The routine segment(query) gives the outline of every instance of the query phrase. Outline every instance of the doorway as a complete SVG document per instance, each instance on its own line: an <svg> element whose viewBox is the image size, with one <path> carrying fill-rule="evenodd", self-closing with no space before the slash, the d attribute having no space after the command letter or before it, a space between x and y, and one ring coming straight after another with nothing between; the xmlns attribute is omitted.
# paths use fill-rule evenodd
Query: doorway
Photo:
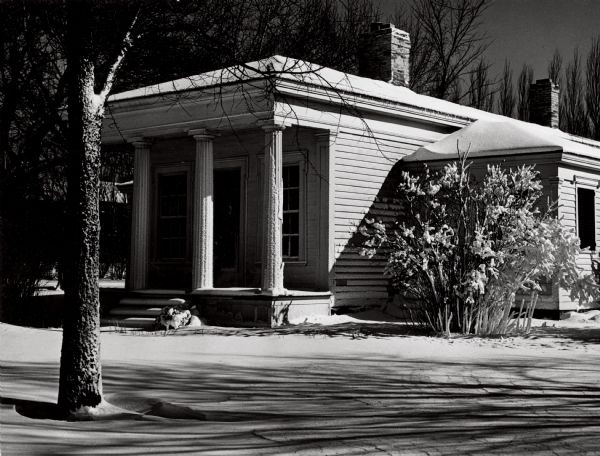
<svg viewBox="0 0 600 456"><path fill-rule="evenodd" d="M237 160L215 162L213 203L214 213L214 286L218 288L227 287L238 287L243 286L243 269L245 253L244 231L245 178L245 165L243 161Z"/></svg>

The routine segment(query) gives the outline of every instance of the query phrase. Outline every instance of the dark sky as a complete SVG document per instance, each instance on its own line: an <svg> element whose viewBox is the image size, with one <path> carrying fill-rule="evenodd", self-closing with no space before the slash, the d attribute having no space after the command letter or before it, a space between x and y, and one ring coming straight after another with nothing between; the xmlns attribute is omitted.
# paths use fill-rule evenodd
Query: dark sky
<svg viewBox="0 0 600 456"><path fill-rule="evenodd" d="M600 0L494 0L483 18L483 27L493 41L485 56L493 64L492 73L500 73L505 58L509 58L516 77L523 63L529 63L534 69L534 78L547 78L547 64L556 48L562 53L564 64L571 59L574 47L577 45L585 58L593 37L600 35ZM380 7L385 16L393 11L399 0L374 0Z"/></svg>

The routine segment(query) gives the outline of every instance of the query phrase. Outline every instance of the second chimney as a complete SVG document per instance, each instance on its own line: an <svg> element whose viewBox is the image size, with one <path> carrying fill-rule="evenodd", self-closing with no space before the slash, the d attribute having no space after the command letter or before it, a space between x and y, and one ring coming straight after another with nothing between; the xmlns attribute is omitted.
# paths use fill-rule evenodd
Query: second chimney
<svg viewBox="0 0 600 456"><path fill-rule="evenodd" d="M369 32L361 35L359 49L359 75L368 78L382 80L396 85L409 87L409 77L410 38L408 33L396 28L393 24L378 23L371 23Z"/></svg>
<svg viewBox="0 0 600 456"><path fill-rule="evenodd" d="M559 128L559 89L558 85L553 83L551 79L541 79L530 85L529 96L530 121L545 126L555 128Z"/></svg>

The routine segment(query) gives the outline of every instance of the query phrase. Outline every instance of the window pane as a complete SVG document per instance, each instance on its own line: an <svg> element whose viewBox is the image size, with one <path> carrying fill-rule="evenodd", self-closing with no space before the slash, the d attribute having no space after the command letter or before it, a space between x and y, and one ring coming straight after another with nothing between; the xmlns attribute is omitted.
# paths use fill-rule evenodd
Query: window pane
<svg viewBox="0 0 600 456"><path fill-rule="evenodd" d="M299 189L287 189L284 193L284 203L288 203L284 205L284 210L299 210Z"/></svg>
<svg viewBox="0 0 600 456"><path fill-rule="evenodd" d="M299 214L296 212L291 212L289 213L284 213L283 218L283 234L299 234Z"/></svg>
<svg viewBox="0 0 600 456"><path fill-rule="evenodd" d="M283 236L282 239L282 256L284 257L288 257L289 255L289 237L285 236Z"/></svg>
<svg viewBox="0 0 600 456"><path fill-rule="evenodd" d="M158 191L159 209L157 225L158 257L167 259L182 258L186 257L187 233L187 175L186 173L171 175L158 175Z"/></svg>
<svg viewBox="0 0 600 456"><path fill-rule="evenodd" d="M299 187L299 165L288 165L283 167L283 184L284 188L295 187Z"/></svg>
<svg viewBox="0 0 600 456"><path fill-rule="evenodd" d="M291 225L290 214L288 213L284 213L283 216L283 234L289 234L291 229Z"/></svg>
<svg viewBox="0 0 600 456"><path fill-rule="evenodd" d="M581 248L589 247L591 251L596 249L595 234L596 230L595 223L595 191L590 189L585 189L579 188L577 191L577 199L578 205L577 209L578 217L578 232L581 244L580 243Z"/></svg>
<svg viewBox="0 0 600 456"><path fill-rule="evenodd" d="M293 236L289 238L290 244L288 256L293 257L298 257L299 255L299 236Z"/></svg>
<svg viewBox="0 0 600 456"><path fill-rule="evenodd" d="M288 165L283 167L283 185L284 189L283 196L283 218L282 255L285 257L299 257L299 252L300 210L300 165Z"/></svg>

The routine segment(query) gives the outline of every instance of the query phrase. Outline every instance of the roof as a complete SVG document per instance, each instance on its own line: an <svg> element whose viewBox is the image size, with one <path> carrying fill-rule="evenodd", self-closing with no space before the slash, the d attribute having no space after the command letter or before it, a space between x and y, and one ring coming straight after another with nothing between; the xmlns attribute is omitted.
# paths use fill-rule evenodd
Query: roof
<svg viewBox="0 0 600 456"><path fill-rule="evenodd" d="M495 118L480 119L434 143L422 147L403 160L408 161L425 161L455 158L458 152L467 153L471 157L498 155L508 155L534 153L554 151L565 152L600 159L600 144L587 139L583 144L583 138L579 138L568 135L557 129L550 128L501 116L495 116Z"/></svg>
<svg viewBox="0 0 600 456"><path fill-rule="evenodd" d="M422 147L404 160L434 160L457 155L457 142L462 151L468 148L470 156L515 153L532 153L552 150L568 152L598 159L600 158L600 142L574 136L552 128L540 126L428 96L417 94L408 88L339 71L301 60L277 55L261 60L120 93L110 96L109 103L195 90L201 91L229 84L250 83L275 77L276 83L288 81L335 91L407 106L426 112L464 119L468 125L433 144Z"/></svg>
<svg viewBox="0 0 600 456"><path fill-rule="evenodd" d="M557 129L550 128L501 116L494 118L480 119L434 143L421 147L409 156L404 158L405 161L419 161L442 160L456 157L458 152L463 153L468 153L469 157L476 157L496 155L507 155L536 153L553 151L566 152L591 158L600 159L600 143L568 135Z"/></svg>
<svg viewBox="0 0 600 456"><path fill-rule="evenodd" d="M427 96L418 94L407 88L376 80L338 71L330 68L297 59L276 55L261 60L166 82L115 94L109 97L109 103L195 90L202 91L212 88L235 83L247 83L272 77L280 81L290 81L340 92L380 99L384 101L397 103L419 108L425 111L437 112L470 120L475 120L490 113Z"/></svg>

